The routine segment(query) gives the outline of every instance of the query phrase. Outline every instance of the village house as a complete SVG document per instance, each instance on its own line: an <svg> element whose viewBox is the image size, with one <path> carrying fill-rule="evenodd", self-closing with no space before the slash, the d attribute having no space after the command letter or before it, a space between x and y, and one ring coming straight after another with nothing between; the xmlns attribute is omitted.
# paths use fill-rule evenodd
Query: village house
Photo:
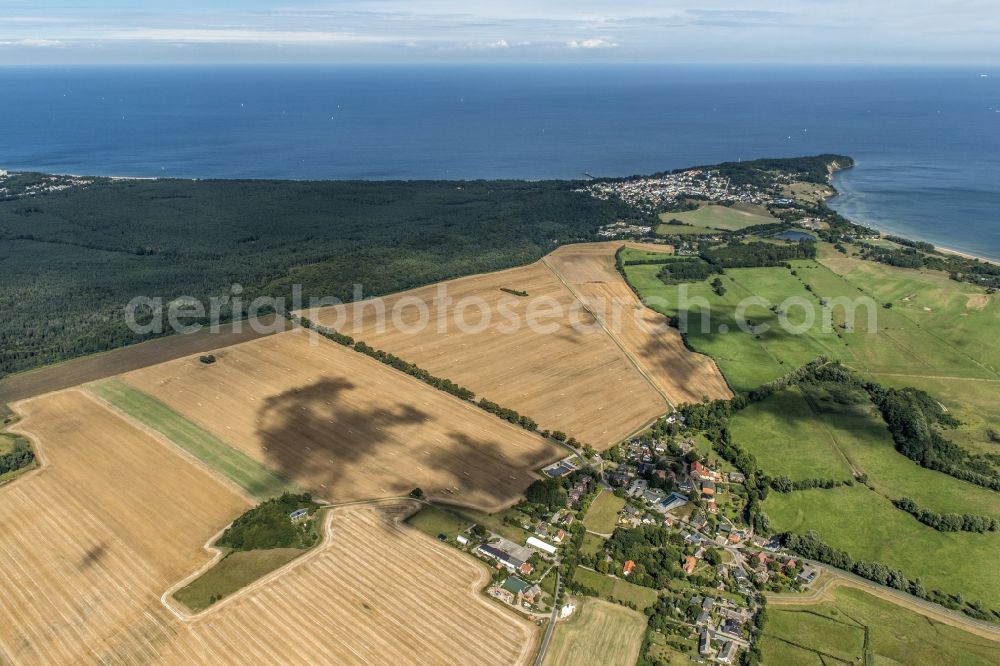
<svg viewBox="0 0 1000 666"><path fill-rule="evenodd" d="M625 562L623 569L623 575L628 576L632 574L636 567L636 563L632 560L629 560Z"/></svg>

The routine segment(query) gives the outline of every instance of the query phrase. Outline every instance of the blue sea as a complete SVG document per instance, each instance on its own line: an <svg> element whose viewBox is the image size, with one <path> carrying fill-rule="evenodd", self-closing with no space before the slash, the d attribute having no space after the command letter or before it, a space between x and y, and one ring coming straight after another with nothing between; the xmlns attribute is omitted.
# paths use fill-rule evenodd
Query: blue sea
<svg viewBox="0 0 1000 666"><path fill-rule="evenodd" d="M0 168L105 175L242 178L357 179L579 178L585 174L619 176L729 160L835 152L854 156L858 166L837 175L835 208L852 219L960 250L1000 260L1000 70L971 68L873 68L710 66L522 66L328 66L288 67L0 68Z"/></svg>

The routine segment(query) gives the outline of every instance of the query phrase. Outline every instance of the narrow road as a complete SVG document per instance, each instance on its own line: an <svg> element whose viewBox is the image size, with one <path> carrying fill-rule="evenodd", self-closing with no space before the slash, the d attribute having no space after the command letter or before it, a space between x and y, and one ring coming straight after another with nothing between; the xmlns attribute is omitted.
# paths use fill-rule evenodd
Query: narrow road
<svg viewBox="0 0 1000 666"><path fill-rule="evenodd" d="M807 605L821 602L830 597L835 589L842 586L856 588L934 620L963 630L988 639L1000 642L1000 626L975 619L966 615L901 591L886 587L855 575L817 562L804 560L828 573L828 578L823 585L804 595L792 594L767 594L768 604L773 606L790 605Z"/></svg>
<svg viewBox="0 0 1000 666"><path fill-rule="evenodd" d="M534 662L534 666L541 666L547 650L557 621L559 610L559 605L554 602L559 596L562 584L558 568L556 571L556 578L555 593L553 599L553 608L551 613L550 620L540 645L538 653Z"/></svg>

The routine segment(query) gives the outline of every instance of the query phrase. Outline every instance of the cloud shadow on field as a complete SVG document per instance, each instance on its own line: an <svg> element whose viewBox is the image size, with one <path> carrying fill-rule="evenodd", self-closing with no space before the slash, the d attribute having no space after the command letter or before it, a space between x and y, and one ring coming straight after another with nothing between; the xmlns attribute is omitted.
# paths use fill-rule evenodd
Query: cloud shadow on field
<svg viewBox="0 0 1000 666"><path fill-rule="evenodd" d="M351 404L348 395L360 387L345 378L326 378L309 385L290 390L266 400L259 411L258 432L266 461L281 474L328 500L362 499L380 496L405 495L430 474L435 478L435 488L424 488L429 492L458 487L466 492L456 492L452 499L458 503L470 491L481 497L485 494L499 502L509 496L515 482L508 477L512 474L517 477L518 493L532 481L528 471L556 457L554 451L547 454L545 449L502 449L503 432L493 441L452 430L441 436L443 443L421 445L410 441L419 427L433 425L437 418L406 401L382 408L371 403Z"/></svg>
<svg viewBox="0 0 1000 666"><path fill-rule="evenodd" d="M309 385L293 389L267 399L259 411L258 433L266 460L287 478L312 487L323 496L338 496L337 487L352 466L378 455L383 446L392 440L392 428L428 422L431 416L409 404L401 404L390 410L381 410L370 407L359 409L348 404L345 397L358 386L343 378L325 378Z"/></svg>

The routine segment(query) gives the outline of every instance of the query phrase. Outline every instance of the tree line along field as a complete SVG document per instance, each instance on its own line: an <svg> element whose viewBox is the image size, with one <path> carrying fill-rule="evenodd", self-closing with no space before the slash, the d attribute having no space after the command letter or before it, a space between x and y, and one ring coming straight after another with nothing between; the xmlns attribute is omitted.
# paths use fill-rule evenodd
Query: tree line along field
<svg viewBox="0 0 1000 666"><path fill-rule="evenodd" d="M432 663L453 657L472 664L524 664L537 643L534 626L492 605L477 593L487 578L484 567L398 523L414 507L411 502L337 509L329 517L326 541L287 570L215 606L208 614L190 620L162 602L170 588L211 562L205 543L250 505L235 488L198 465L176 448L78 390L67 390L14 405L25 418L16 428L32 439L44 460L44 467L0 489L0 585L0 613L11 621L0 624L0 658L5 664L68 663L139 663L216 664L248 661L366 663L384 658L400 664ZM419 592L428 579L441 583L432 595Z"/></svg>
<svg viewBox="0 0 1000 666"><path fill-rule="evenodd" d="M0 203L0 304L5 316L0 326L0 376L144 340L126 327L121 309L136 295L162 297L166 303L184 294L201 299L226 294L234 281L243 285L246 302L258 295L290 295L292 283L302 284L306 296L333 296L350 301L355 283L363 285L366 295L384 294L453 277L534 262L558 242L594 238L598 227L630 214L618 203L599 200L577 190L580 183L557 181L306 182L217 180L97 180L93 185Z"/></svg>
<svg viewBox="0 0 1000 666"><path fill-rule="evenodd" d="M569 619L558 623L550 646L543 662L544 666L632 666L636 663L646 629L646 620L643 615L617 604L591 598L576 601L577 608Z"/></svg>
<svg viewBox="0 0 1000 666"><path fill-rule="evenodd" d="M1000 581L994 576L981 576L982 566L1000 546L1000 533L939 532L892 505L892 501L907 497L937 513L973 514L1000 517L1000 493L922 467L897 452L882 417L861 392L828 386L807 384L783 390L737 413L730 422L733 441L756 457L762 471L771 476L787 476L793 480L818 479L850 480L855 474L867 476L869 488L859 483L845 488L800 490L784 493L772 490L762 506L774 531L803 533L814 529L823 541L860 559L879 561L899 569L912 578L922 578L925 588L963 594L968 601L981 600L986 607L1000 607Z"/></svg>
<svg viewBox="0 0 1000 666"><path fill-rule="evenodd" d="M600 449L614 444L668 409L668 403L698 401L705 395L718 398L730 394L714 363L685 349L678 334L659 315L641 306L613 267L613 256L620 242L564 246L546 257L544 262L502 272L473 276L365 302L318 309L302 313L310 320L390 352L538 421L541 428L560 430ZM460 331L453 320L461 300L479 298L488 306L489 326ZM621 326L607 326L599 309L600 303L621 308ZM547 301L553 315L536 320L543 326L528 326L529 313ZM425 304L432 316L430 324L414 332L423 316L413 302ZM436 305L443 288L452 304ZM510 315L518 324L509 331L502 326ZM379 327L379 311L385 311L385 326ZM479 324L480 315L472 314L470 324ZM445 318L444 331L439 326L439 314ZM399 324L391 320L393 311L399 314Z"/></svg>
<svg viewBox="0 0 1000 666"><path fill-rule="evenodd" d="M832 597L816 604L790 605L770 604L762 642L764 662L768 664L812 664L816 665L897 663L904 664L939 664L943 666L967 666L993 664L996 660L997 647L995 642L934 621L914 612L856 589L840 588L832 592Z"/></svg>
<svg viewBox="0 0 1000 666"><path fill-rule="evenodd" d="M214 364L201 364L197 357L188 357L123 375L124 384L168 407L170 411L232 447L240 458L248 458L325 500L336 501L405 496L417 486L430 497L494 511L514 502L534 478L531 471L562 456L563 451L539 437L372 359L300 328L217 351ZM147 424L160 431L167 426L158 416Z"/></svg>

